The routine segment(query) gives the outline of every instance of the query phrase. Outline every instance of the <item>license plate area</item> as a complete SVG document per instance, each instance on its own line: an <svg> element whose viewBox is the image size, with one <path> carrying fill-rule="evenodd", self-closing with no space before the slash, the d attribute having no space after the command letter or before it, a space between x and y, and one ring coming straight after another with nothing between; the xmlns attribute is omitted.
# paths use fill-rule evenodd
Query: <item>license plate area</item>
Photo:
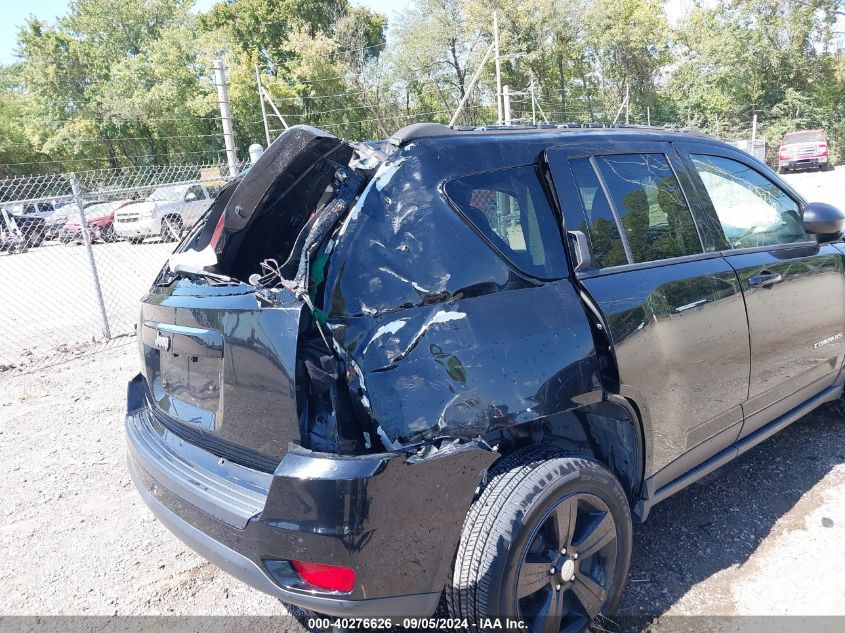
<svg viewBox="0 0 845 633"><path fill-rule="evenodd" d="M220 392L223 378L223 335L216 330L145 321L143 327L142 340L146 378L154 404L163 412L180 421L210 431L214 431L221 404Z"/></svg>

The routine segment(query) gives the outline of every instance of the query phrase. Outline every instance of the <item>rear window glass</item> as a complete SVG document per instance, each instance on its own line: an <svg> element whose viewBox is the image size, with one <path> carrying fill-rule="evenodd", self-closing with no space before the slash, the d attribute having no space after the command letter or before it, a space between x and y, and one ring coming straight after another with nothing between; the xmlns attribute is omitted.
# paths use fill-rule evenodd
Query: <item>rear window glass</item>
<svg viewBox="0 0 845 633"><path fill-rule="evenodd" d="M801 132L789 133L784 138L784 144L819 142L823 141L824 137L822 133L818 131L803 131Z"/></svg>
<svg viewBox="0 0 845 633"><path fill-rule="evenodd" d="M480 232L514 265L527 273L544 278L560 277L566 274L559 227L535 167L525 166L481 173L454 179L445 184L445 192L452 203L473 226Z"/></svg>
<svg viewBox="0 0 845 633"><path fill-rule="evenodd" d="M634 262L639 263L702 253L703 249L690 210L687 205L679 184L665 156L661 154L630 154L626 155L598 156L595 160L604 178L626 234Z"/></svg>

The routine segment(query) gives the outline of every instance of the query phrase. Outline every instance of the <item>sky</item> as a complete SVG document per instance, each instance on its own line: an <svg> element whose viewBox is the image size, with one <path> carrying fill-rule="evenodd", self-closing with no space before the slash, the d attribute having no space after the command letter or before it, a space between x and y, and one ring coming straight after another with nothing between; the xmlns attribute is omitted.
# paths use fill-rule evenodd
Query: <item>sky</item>
<svg viewBox="0 0 845 633"><path fill-rule="evenodd" d="M50 24L55 23L57 17L65 14L68 8L68 0L29 0L25 2L18 0L0 0L0 9L3 13L3 18L0 22L0 64L7 64L16 61L15 54L18 30L25 24L30 15L34 15L39 19ZM402 0L351 0L355 4L362 5L390 17L396 10L400 10L407 3ZM205 11L217 0L196 0L194 11Z"/></svg>

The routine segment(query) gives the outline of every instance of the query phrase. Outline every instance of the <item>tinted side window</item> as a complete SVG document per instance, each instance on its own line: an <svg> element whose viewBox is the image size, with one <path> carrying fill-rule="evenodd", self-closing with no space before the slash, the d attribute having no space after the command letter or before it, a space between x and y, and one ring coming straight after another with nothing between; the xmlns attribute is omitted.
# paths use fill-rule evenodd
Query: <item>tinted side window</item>
<svg viewBox="0 0 845 633"><path fill-rule="evenodd" d="M586 215L586 225L583 229L590 239L592 264L600 267L629 264L617 223L613 215L611 208L589 159L582 158L571 160L570 165Z"/></svg>
<svg viewBox="0 0 845 633"><path fill-rule="evenodd" d="M665 156L660 154L632 154L595 157L597 164L605 180L626 234L635 263L659 260L701 253L703 249L690 210L687 205L679 184Z"/></svg>
<svg viewBox="0 0 845 633"><path fill-rule="evenodd" d="M716 211L726 238L733 249L784 244L807 241L811 239L805 232L798 204L792 198L766 177L745 164L724 157L701 155L691 155L692 160Z"/></svg>
<svg viewBox="0 0 845 633"><path fill-rule="evenodd" d="M195 185L189 188L186 193L185 198L187 199L192 193L195 200L202 200L206 198L205 194L201 186Z"/></svg>
<svg viewBox="0 0 845 633"><path fill-rule="evenodd" d="M445 191L449 199L474 226L517 267L536 276L550 278L566 275L559 227L535 167L527 166L493 171L457 178L446 183Z"/></svg>

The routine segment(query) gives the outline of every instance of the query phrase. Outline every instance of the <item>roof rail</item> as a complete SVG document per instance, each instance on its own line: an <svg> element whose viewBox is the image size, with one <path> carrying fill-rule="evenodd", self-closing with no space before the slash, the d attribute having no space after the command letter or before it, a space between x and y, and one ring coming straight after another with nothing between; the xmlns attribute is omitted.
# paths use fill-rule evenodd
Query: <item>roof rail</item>
<svg viewBox="0 0 845 633"><path fill-rule="evenodd" d="M654 126L631 124L614 124L594 122L583 123L579 122L545 123L534 125L521 124L517 125L449 126L437 123L425 122L411 124L398 130L391 135L388 142L396 147L400 147L417 139L458 135L465 133L480 133L489 132L506 133L547 132L555 130L574 129L584 130L597 129L623 129L658 132L672 132L696 136L707 136L702 132L696 129L667 126Z"/></svg>

